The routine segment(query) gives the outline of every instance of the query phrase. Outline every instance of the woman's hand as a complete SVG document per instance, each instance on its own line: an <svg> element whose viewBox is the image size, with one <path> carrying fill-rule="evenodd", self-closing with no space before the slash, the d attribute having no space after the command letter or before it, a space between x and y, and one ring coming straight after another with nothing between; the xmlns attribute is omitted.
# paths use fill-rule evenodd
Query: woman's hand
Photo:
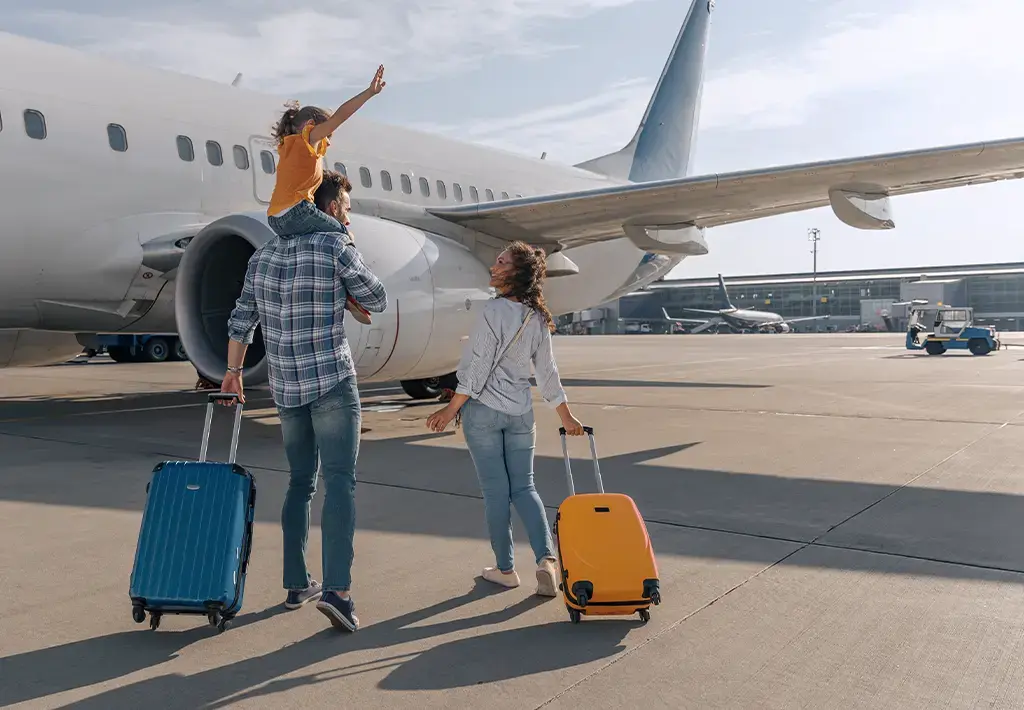
<svg viewBox="0 0 1024 710"><path fill-rule="evenodd" d="M571 413L566 415L562 416L562 426L570 436L579 436L584 434L584 427Z"/></svg>
<svg viewBox="0 0 1024 710"><path fill-rule="evenodd" d="M446 406L429 416L426 421L426 426L431 430L435 432L443 432L455 417L457 410L450 406Z"/></svg>

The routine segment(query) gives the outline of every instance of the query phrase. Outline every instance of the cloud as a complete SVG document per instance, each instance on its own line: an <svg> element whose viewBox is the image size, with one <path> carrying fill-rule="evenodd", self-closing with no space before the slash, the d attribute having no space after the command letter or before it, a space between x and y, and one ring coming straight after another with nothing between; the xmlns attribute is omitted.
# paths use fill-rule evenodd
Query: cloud
<svg viewBox="0 0 1024 710"><path fill-rule="evenodd" d="M571 154L592 157L614 144L625 144L632 135L653 89L654 81L640 78L614 83L595 96L531 111L509 117L483 118L460 124L415 124L411 127L428 132L453 135L480 144L524 154L538 154L545 150L559 151L564 156L566 147L570 147Z"/></svg>
<svg viewBox="0 0 1024 710"><path fill-rule="evenodd" d="M818 34L776 49L774 60L747 54L721 67L708 66L700 122L702 131L761 131L820 124L821 110L831 100L908 101L924 107L935 92L963 93L986 82L994 83L992 95L1016 91L1012 87L1024 80L1024 65L1020 62L1016 36L1024 21L1024 3L1019 0L991 0L976 4L953 0L912 0L899 11L869 13L854 11L834 15ZM541 148L564 162L576 162L618 149L631 137L649 100L656 76L611 84L595 96L511 117L494 118L478 117L462 125L421 127L472 139L484 144L534 155ZM971 117L972 134L982 129L998 134L1009 131L1019 112L998 117ZM1024 110L1024 101L1013 98L1014 103Z"/></svg>
<svg viewBox="0 0 1024 710"><path fill-rule="evenodd" d="M709 81L701 124L711 128L748 128L759 129L802 125L821 103L830 98L862 92L878 92L905 89L913 92L916 84L944 79L945 89L954 91L980 73L1013 71L1023 74L1015 39L1024 20L1024 4L1016 0L987 0L983 3L969 3L958 0L918 0L900 12L852 13L835 19L819 34L777 60L747 66L742 58L721 70Z"/></svg>
<svg viewBox="0 0 1024 710"><path fill-rule="evenodd" d="M197 18L212 16L212 11L171 13L158 2L151 7L107 8L107 15L78 9L59 9L43 0L22 19L61 34L78 47L119 58L221 81L242 69L249 87L291 95L368 81L378 61L395 68L392 74L401 81L424 81L477 68L484 58L503 54L536 56L566 48L543 39L544 23L583 17L609 8L639 3L646 0L506 0L483 3L472 0L375 0L368 2L321 0L312 10L262 1L221 0L215 14L246 19L230 23Z"/></svg>

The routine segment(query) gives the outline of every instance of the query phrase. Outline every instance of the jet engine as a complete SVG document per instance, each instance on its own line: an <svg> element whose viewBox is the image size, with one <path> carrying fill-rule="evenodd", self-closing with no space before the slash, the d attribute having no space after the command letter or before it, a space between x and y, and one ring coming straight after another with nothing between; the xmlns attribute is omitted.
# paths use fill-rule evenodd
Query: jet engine
<svg viewBox="0 0 1024 710"><path fill-rule="evenodd" d="M353 212L349 228L365 263L385 285L389 302L383 313L373 313L370 326L358 323L347 312L343 323L360 383L400 380L407 393L419 399L438 395L440 386L452 386L452 373L459 361L463 337L470 331L474 305L490 298L488 270L473 254L458 242L392 221ZM218 383L226 369L229 318L241 291L250 256L275 236L262 213L246 213L226 216L207 225L187 245L176 274L175 315L179 337L198 373ZM268 380L268 369L261 331L258 326L244 362L246 385L262 384Z"/></svg>
<svg viewBox="0 0 1024 710"><path fill-rule="evenodd" d="M0 368L40 366L66 362L74 358L82 352L84 348L74 333L52 332L27 329L2 329L0 333Z"/></svg>

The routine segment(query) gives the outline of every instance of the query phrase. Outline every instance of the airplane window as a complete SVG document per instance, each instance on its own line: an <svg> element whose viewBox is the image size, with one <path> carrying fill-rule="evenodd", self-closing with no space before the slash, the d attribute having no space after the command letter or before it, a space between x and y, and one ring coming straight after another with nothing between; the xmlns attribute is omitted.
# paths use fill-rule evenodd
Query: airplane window
<svg viewBox="0 0 1024 710"><path fill-rule="evenodd" d="M371 175L369 169L364 166L359 169L362 187L369 188L372 186L372 182Z"/></svg>
<svg viewBox="0 0 1024 710"><path fill-rule="evenodd" d="M441 200L447 200L447 190L444 182L440 180L437 180L436 185L438 194Z"/></svg>
<svg viewBox="0 0 1024 710"><path fill-rule="evenodd" d="M127 142L126 131L121 125L111 123L107 125L108 142L110 146L114 151L121 152L127 151Z"/></svg>
<svg viewBox="0 0 1024 710"><path fill-rule="evenodd" d="M502 199L509 199L509 195L506 191L502 191L501 193Z"/></svg>
<svg viewBox="0 0 1024 710"><path fill-rule="evenodd" d="M209 163L214 166L219 166L223 164L223 157L221 147L216 141L207 141L206 146L206 151Z"/></svg>
<svg viewBox="0 0 1024 710"><path fill-rule="evenodd" d="M485 194L488 201L494 201L494 195L493 191L489 188L485 189Z"/></svg>
<svg viewBox="0 0 1024 710"><path fill-rule="evenodd" d="M26 132L29 137L34 139L41 140L45 139L47 134L46 129L45 118L41 112L30 109L24 110L24 120Z"/></svg>
<svg viewBox="0 0 1024 710"><path fill-rule="evenodd" d="M249 167L249 158L247 150L242 145L235 145L233 148L233 156L236 167L240 170L247 170Z"/></svg>
<svg viewBox="0 0 1024 710"><path fill-rule="evenodd" d="M420 190L423 196L428 197L430 196L430 192L429 183L427 179L423 177L419 177L419 182Z"/></svg>
<svg viewBox="0 0 1024 710"><path fill-rule="evenodd" d="M401 174L400 180L401 180L402 191L410 195L412 190L411 185L411 181L410 177L406 174Z"/></svg>
<svg viewBox="0 0 1024 710"><path fill-rule="evenodd" d="M463 193L461 185L458 183L453 183L455 198L457 202L463 202Z"/></svg>
<svg viewBox="0 0 1024 710"><path fill-rule="evenodd" d="M381 174L382 186L385 191L392 191L393 185L391 177L388 171L382 169Z"/></svg>
<svg viewBox="0 0 1024 710"><path fill-rule="evenodd" d="M347 170L344 164L340 162L336 162L334 165L334 170L342 175L347 176Z"/></svg>
<svg viewBox="0 0 1024 710"><path fill-rule="evenodd" d="M194 151L192 142L189 137L182 135L178 135L176 141L178 154L181 160L188 162L194 161Z"/></svg>
<svg viewBox="0 0 1024 710"><path fill-rule="evenodd" d="M479 202L479 194L477 188L474 186L470 186L470 195L474 202Z"/></svg>
<svg viewBox="0 0 1024 710"><path fill-rule="evenodd" d="M276 167L273 155L268 151L265 150L260 153L261 164L263 171L267 174L274 174L276 170Z"/></svg>
<svg viewBox="0 0 1024 710"><path fill-rule="evenodd" d="M515 196L517 198L522 198L523 196L522 194L516 193Z"/></svg>

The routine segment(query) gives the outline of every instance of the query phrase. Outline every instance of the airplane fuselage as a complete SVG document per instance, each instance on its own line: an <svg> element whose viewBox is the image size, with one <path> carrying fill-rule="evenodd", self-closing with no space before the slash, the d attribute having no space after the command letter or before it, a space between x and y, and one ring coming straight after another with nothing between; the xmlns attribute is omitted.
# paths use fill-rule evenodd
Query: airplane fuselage
<svg viewBox="0 0 1024 710"><path fill-rule="evenodd" d="M720 311L720 316L728 325L738 328L762 328L769 325L781 324L785 321L780 315L775 313L752 310L736 309L738 310L726 310Z"/></svg>
<svg viewBox="0 0 1024 710"><path fill-rule="evenodd" d="M168 235L194 233L199 226L234 213L264 214L273 189L277 157L271 129L283 110L284 99L168 72L137 68L0 33L0 185L4 220L0 237L0 328L71 332L176 332L173 274L144 263L152 245ZM391 225L377 233L382 220L359 214L363 202L417 207L491 201L623 183L588 171L364 120L356 115L334 134L325 164L346 172L353 184L353 234L366 262L386 280L402 328L425 328L409 353L391 352L389 367L366 366L362 377L406 377L452 369L473 314L471 305L490 296L485 259L443 235ZM545 291L550 308L560 314L600 304L635 277L644 253L626 238L567 250L580 273L550 279ZM367 347L377 337L348 319L353 341ZM643 282L653 281L682 260L677 258L643 271ZM381 350L398 335L384 331ZM380 328L392 327L386 316Z"/></svg>

